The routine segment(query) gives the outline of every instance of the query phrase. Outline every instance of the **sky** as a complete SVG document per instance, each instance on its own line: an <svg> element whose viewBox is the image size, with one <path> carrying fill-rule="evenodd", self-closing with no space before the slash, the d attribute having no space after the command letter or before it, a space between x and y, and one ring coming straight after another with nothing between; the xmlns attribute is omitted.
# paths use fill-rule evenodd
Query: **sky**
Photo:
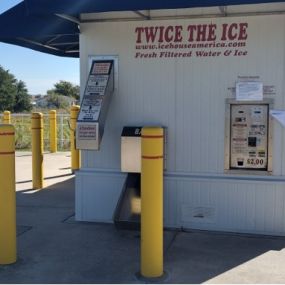
<svg viewBox="0 0 285 285"><path fill-rule="evenodd" d="M25 82L30 95L42 94L45 95L47 90L52 89L55 83L61 80L65 80L79 85L79 59L60 57L46 54L29 49L13 45L5 44L0 42L0 65L14 75L17 79ZM0 0L0 14L22 1L20 0Z"/></svg>

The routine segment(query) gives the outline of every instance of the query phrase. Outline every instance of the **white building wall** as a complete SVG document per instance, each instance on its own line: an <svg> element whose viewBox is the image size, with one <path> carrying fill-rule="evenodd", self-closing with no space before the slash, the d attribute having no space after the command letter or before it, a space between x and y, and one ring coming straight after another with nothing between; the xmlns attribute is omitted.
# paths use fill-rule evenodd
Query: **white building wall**
<svg viewBox="0 0 285 285"><path fill-rule="evenodd" d="M165 178L165 191L164 212L165 222L168 226L173 227L179 226L185 228L208 230L230 231L244 233L252 233L276 235L285 235L285 224L284 217L285 213L284 204L285 195L284 186L284 182L274 182L253 180L251 181L247 180L243 181L234 179L230 180L181 177Z"/></svg>
<svg viewBox="0 0 285 285"><path fill-rule="evenodd" d="M93 199L100 199L105 182L96 180L95 172L120 174L120 136L123 126L134 125L162 125L167 127L167 165L165 181L165 222L166 226L233 231L284 234L284 204L285 184L281 175L285 174L284 132L278 124L274 122L273 155L273 173L275 180L267 176L261 177L239 176L230 178L224 171L224 145L225 99L233 96L227 88L234 87L238 76L259 76L264 85L275 85L276 94L268 97L274 99L274 108L284 109L284 81L285 15L272 16L266 16L181 20L130 22L87 23L80 26L81 89L82 93L87 79L89 55L119 55L119 89L112 99L100 152L83 151L82 170L77 173L77 193L84 193L85 200L77 204L77 213L81 207L92 207ZM241 23L248 22L247 56L239 57L172 58L162 59L134 59L136 38L135 29L137 26L206 24ZM77 215L79 220L92 220L92 210L88 216ZM203 212L204 218L193 218L197 211ZM90 176L88 183L84 182L86 174Z"/></svg>

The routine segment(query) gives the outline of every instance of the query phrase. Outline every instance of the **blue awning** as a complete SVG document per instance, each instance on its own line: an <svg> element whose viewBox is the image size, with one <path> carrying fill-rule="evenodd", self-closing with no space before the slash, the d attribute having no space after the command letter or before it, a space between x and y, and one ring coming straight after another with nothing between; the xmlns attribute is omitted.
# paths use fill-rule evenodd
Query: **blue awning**
<svg viewBox="0 0 285 285"><path fill-rule="evenodd" d="M232 5L253 4L270 3L285 2L285 1L267 0L22 0L24 1L0 15L0 41L33 49L39 51L60 56L75 57L79 57L79 24L80 14L85 13L93 13L117 11L134 11L164 9L192 8L199 7L227 6Z"/></svg>
<svg viewBox="0 0 285 285"><path fill-rule="evenodd" d="M190 8L199 7L203 7L226 6L233 5L254 4L267 3L284 2L279 0L26 0L27 6L31 14L46 14L46 13L78 15L81 13L91 13L117 11L135 11L144 10L167 9Z"/></svg>
<svg viewBox="0 0 285 285"><path fill-rule="evenodd" d="M21 2L21 3L0 15L0 41L6 43L13 44L33 49L39 51L60 56L73 57L79 57L79 31L78 24L59 17L53 14L37 15L29 15L25 2Z"/></svg>

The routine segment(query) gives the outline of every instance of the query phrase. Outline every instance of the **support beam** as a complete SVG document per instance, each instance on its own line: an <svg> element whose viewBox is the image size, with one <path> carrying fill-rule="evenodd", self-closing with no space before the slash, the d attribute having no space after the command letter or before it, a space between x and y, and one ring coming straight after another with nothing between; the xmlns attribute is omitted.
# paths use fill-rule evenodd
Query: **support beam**
<svg viewBox="0 0 285 285"><path fill-rule="evenodd" d="M150 13L148 10L148 15L145 14L139 11L133 11L134 13L146 20L150 20Z"/></svg>
<svg viewBox="0 0 285 285"><path fill-rule="evenodd" d="M52 50L60 52L63 52L67 54L75 53L79 52L79 50L78 48L74 49L74 47L76 47L80 44L78 43L72 42L70 47L71 48L67 50L63 50L56 47L56 46L60 46L60 44L56 45L48 45L44 44L34 41L23 38L18 38L18 39L27 43L42 47ZM70 44L69 42L68 44Z"/></svg>
<svg viewBox="0 0 285 285"><path fill-rule="evenodd" d="M17 39L27 43L32 44L34 45L43 47L49 49L57 51L62 51L57 48L53 47L49 45L44 44L31 40L23 38L17 38Z"/></svg>
<svg viewBox="0 0 285 285"><path fill-rule="evenodd" d="M71 16L63 14L56 14L56 16L57 16L64 19L72 22L78 24L80 24L80 20L78 18Z"/></svg>
<svg viewBox="0 0 285 285"><path fill-rule="evenodd" d="M223 16L227 16L227 6L219 6L219 9Z"/></svg>
<svg viewBox="0 0 285 285"><path fill-rule="evenodd" d="M60 46L64 46L69 45L74 46L75 45L79 45L79 42L75 41L77 42L66 42L52 43L48 44L51 46L55 46L53 47Z"/></svg>
<svg viewBox="0 0 285 285"><path fill-rule="evenodd" d="M54 37L46 42L45 45L49 45L50 44L54 41L61 37L62 36L58 35Z"/></svg>
<svg viewBox="0 0 285 285"><path fill-rule="evenodd" d="M226 12L226 14L217 13L213 14L206 14L190 15L184 14L186 15L170 16L151 16L151 20L171 20L188 19L186 20L193 19L197 19L214 18L218 18L227 16L228 17L237 17L256 16L277 15L283 15L285 14L285 10L276 11L256 12L238 12L234 13L232 12L230 13ZM114 22L135 21L140 21L142 20L136 17L132 18L126 18L128 17L124 18L113 18L99 19L81 20L81 23L95 23Z"/></svg>

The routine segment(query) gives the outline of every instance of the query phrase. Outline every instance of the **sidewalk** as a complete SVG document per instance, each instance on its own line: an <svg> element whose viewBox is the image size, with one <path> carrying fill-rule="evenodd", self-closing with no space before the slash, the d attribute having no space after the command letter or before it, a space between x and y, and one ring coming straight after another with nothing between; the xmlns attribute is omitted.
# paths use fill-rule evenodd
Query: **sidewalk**
<svg viewBox="0 0 285 285"><path fill-rule="evenodd" d="M70 179L71 170L70 167L71 162L70 152L59 152L54 154L48 153L44 153L44 168L45 186L49 186L59 182L65 181L66 179ZM32 190L32 157L31 152L17 152L16 155L16 191L20 191L24 190L27 191L28 189Z"/></svg>
<svg viewBox="0 0 285 285"><path fill-rule="evenodd" d="M129 231L117 231L113 225L92 223L80 223L74 221L74 176L69 173L70 158L68 153L45 154L46 174L46 188L38 192L31 191L31 158L29 154L17 153L17 219L18 241L18 263L8 266L0 266L0 283L143 283L136 279L135 274L140 269L140 243L139 232ZM202 232L164 231L164 266L169 275L166 283L285 283L285 238L253 237Z"/></svg>

